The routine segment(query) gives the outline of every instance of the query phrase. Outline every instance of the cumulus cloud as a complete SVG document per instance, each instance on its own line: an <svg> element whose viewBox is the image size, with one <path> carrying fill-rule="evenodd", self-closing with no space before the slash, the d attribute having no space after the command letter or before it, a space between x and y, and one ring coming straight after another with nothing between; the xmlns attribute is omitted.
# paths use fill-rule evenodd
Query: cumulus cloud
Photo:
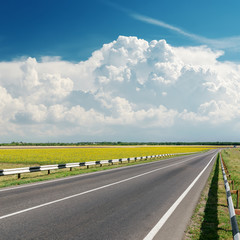
<svg viewBox="0 0 240 240"><path fill-rule="evenodd" d="M34 58L23 58L10 62L0 62L0 120L3 139L12 139L16 136L31 140L31 135L35 140L58 139L64 141L65 137L79 136L80 140L137 140L144 141L144 136L149 140L159 141L182 140L194 140L188 132L188 136L184 136L183 129L187 132L196 131L197 127L216 128L225 124L236 124L240 116L240 66L232 62L221 62L217 59L225 53L221 51L215 51L205 46L189 47L173 47L164 40L154 40L150 42L136 37L129 37L119 36L117 40L110 43L104 44L102 48L94 52L88 60L77 63L67 62L58 57L43 57L38 61ZM138 139L141 132L143 139Z"/></svg>

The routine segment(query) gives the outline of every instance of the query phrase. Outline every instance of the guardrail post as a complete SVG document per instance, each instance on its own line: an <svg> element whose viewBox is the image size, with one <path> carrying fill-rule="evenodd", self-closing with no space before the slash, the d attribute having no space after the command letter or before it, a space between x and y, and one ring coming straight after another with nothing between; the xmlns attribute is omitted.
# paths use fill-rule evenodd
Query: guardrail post
<svg viewBox="0 0 240 240"><path fill-rule="evenodd" d="M50 174L50 170L48 170L48 176Z"/></svg>
<svg viewBox="0 0 240 240"><path fill-rule="evenodd" d="M233 185L232 186L232 191L234 188L234 180L228 180L229 184Z"/></svg>
<svg viewBox="0 0 240 240"><path fill-rule="evenodd" d="M238 210L239 206L239 190L230 190L231 194L236 194L237 196L236 203L236 207Z"/></svg>
<svg viewBox="0 0 240 240"><path fill-rule="evenodd" d="M235 211L236 215L240 215L239 202L239 190L236 190L237 198L236 208Z"/></svg>
<svg viewBox="0 0 240 240"><path fill-rule="evenodd" d="M229 173L227 168L224 162L224 169L225 171L228 175L229 177Z"/></svg>
<svg viewBox="0 0 240 240"><path fill-rule="evenodd" d="M72 167L70 167L70 171L72 171Z"/></svg>
<svg viewBox="0 0 240 240"><path fill-rule="evenodd" d="M239 208L239 190L237 190L237 208Z"/></svg>
<svg viewBox="0 0 240 240"><path fill-rule="evenodd" d="M236 190L237 197L236 208L239 209L239 190Z"/></svg>
<svg viewBox="0 0 240 240"><path fill-rule="evenodd" d="M21 174L19 172L18 174L18 179L22 178L21 177Z"/></svg>
<svg viewBox="0 0 240 240"><path fill-rule="evenodd" d="M238 209L239 207L239 190L236 190L237 198L236 208Z"/></svg>

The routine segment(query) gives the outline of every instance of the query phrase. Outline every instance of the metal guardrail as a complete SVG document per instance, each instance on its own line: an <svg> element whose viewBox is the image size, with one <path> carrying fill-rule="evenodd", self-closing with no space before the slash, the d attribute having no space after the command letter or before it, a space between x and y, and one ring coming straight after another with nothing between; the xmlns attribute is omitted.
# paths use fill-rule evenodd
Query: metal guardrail
<svg viewBox="0 0 240 240"><path fill-rule="evenodd" d="M187 154L191 154L189 153L175 153L173 154L165 154L148 156L138 157L127 158L115 159L108 160L94 161L85 162L69 163L63 164L47 165L30 167L20 168L10 169L6 169L0 170L0 176L2 176L13 175L18 174L18 178L20 178L22 173L27 173L43 171L48 171L48 174L50 174L50 170L62 169L66 168L70 168L70 172L71 171L73 167L79 167L86 166L88 167L92 165L98 165L102 166L102 164L111 164L118 163L127 162L145 159L151 158L164 157L176 155ZM192 152L190 153L194 153L196 152Z"/></svg>
<svg viewBox="0 0 240 240"><path fill-rule="evenodd" d="M221 165L223 176L225 189L226 191L226 195L227 199L228 207L230 218L232 230L233 239L236 240L240 240L239 228L238 227L235 211L231 195L231 192L229 184L227 178L224 168L222 157L220 152L220 154Z"/></svg>

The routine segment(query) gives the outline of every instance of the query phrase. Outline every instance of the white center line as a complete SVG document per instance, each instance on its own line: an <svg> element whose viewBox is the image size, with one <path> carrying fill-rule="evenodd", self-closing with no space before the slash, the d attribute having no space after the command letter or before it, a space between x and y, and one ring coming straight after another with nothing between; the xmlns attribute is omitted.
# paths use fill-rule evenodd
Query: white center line
<svg viewBox="0 0 240 240"><path fill-rule="evenodd" d="M96 188L83 192L79 193L66 197L56 200L52 201L42 204L32 207L15 212L5 215L1 216L0 219L0 220L3 219L16 215L26 212L36 209L46 206L50 205L67 200L73 198L86 194L96 191L106 188L122 183L138 178L152 173L160 170L164 169L181 164L189 161L198 157L200 156L197 156L192 158L176 163L163 167L152 170L135 176L119 181L112 183Z"/></svg>

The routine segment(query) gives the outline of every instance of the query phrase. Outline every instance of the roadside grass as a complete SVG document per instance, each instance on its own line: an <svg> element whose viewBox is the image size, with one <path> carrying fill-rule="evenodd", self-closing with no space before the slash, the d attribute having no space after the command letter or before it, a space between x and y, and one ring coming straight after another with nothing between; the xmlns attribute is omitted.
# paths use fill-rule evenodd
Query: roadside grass
<svg viewBox="0 0 240 240"><path fill-rule="evenodd" d="M192 239L196 240L198 239L203 240L207 239L216 240L220 239L228 240L233 239L227 202L226 195L221 167L219 154L215 163L212 171L209 177L206 185L202 193L199 201L194 212L188 227L186 231L184 239L187 240ZM240 217L237 215L238 225L240 222ZM229 164L233 164L231 160L229 160Z"/></svg>
<svg viewBox="0 0 240 240"><path fill-rule="evenodd" d="M222 156L224 161L231 176L231 180L235 181L234 182L234 190L240 190L240 149L238 148L232 148L230 149L226 149L222 151ZM236 194L232 194L233 201L234 205L235 208L236 206L237 197ZM232 185L230 184L229 184L231 188L232 191ZM238 222L239 223L240 225L240 222Z"/></svg>
<svg viewBox="0 0 240 240"><path fill-rule="evenodd" d="M49 174L45 171L26 173L21 174L21 178L17 180L17 175L0 176L0 188L18 185L37 182L41 181L50 180L71 176L87 173L106 170L116 168L150 162L159 161L170 158L176 157L178 156L168 156L170 157L154 158L145 160L145 159L123 163L114 163L114 165L108 164L103 164L103 166L102 167L98 166L89 166L89 168L85 167L73 167L71 172L69 168L68 168L56 170L51 170L51 173ZM10 168L24 167L28 167L30 165L18 164L6 164L7 167ZM186 155L190 155L187 152Z"/></svg>

